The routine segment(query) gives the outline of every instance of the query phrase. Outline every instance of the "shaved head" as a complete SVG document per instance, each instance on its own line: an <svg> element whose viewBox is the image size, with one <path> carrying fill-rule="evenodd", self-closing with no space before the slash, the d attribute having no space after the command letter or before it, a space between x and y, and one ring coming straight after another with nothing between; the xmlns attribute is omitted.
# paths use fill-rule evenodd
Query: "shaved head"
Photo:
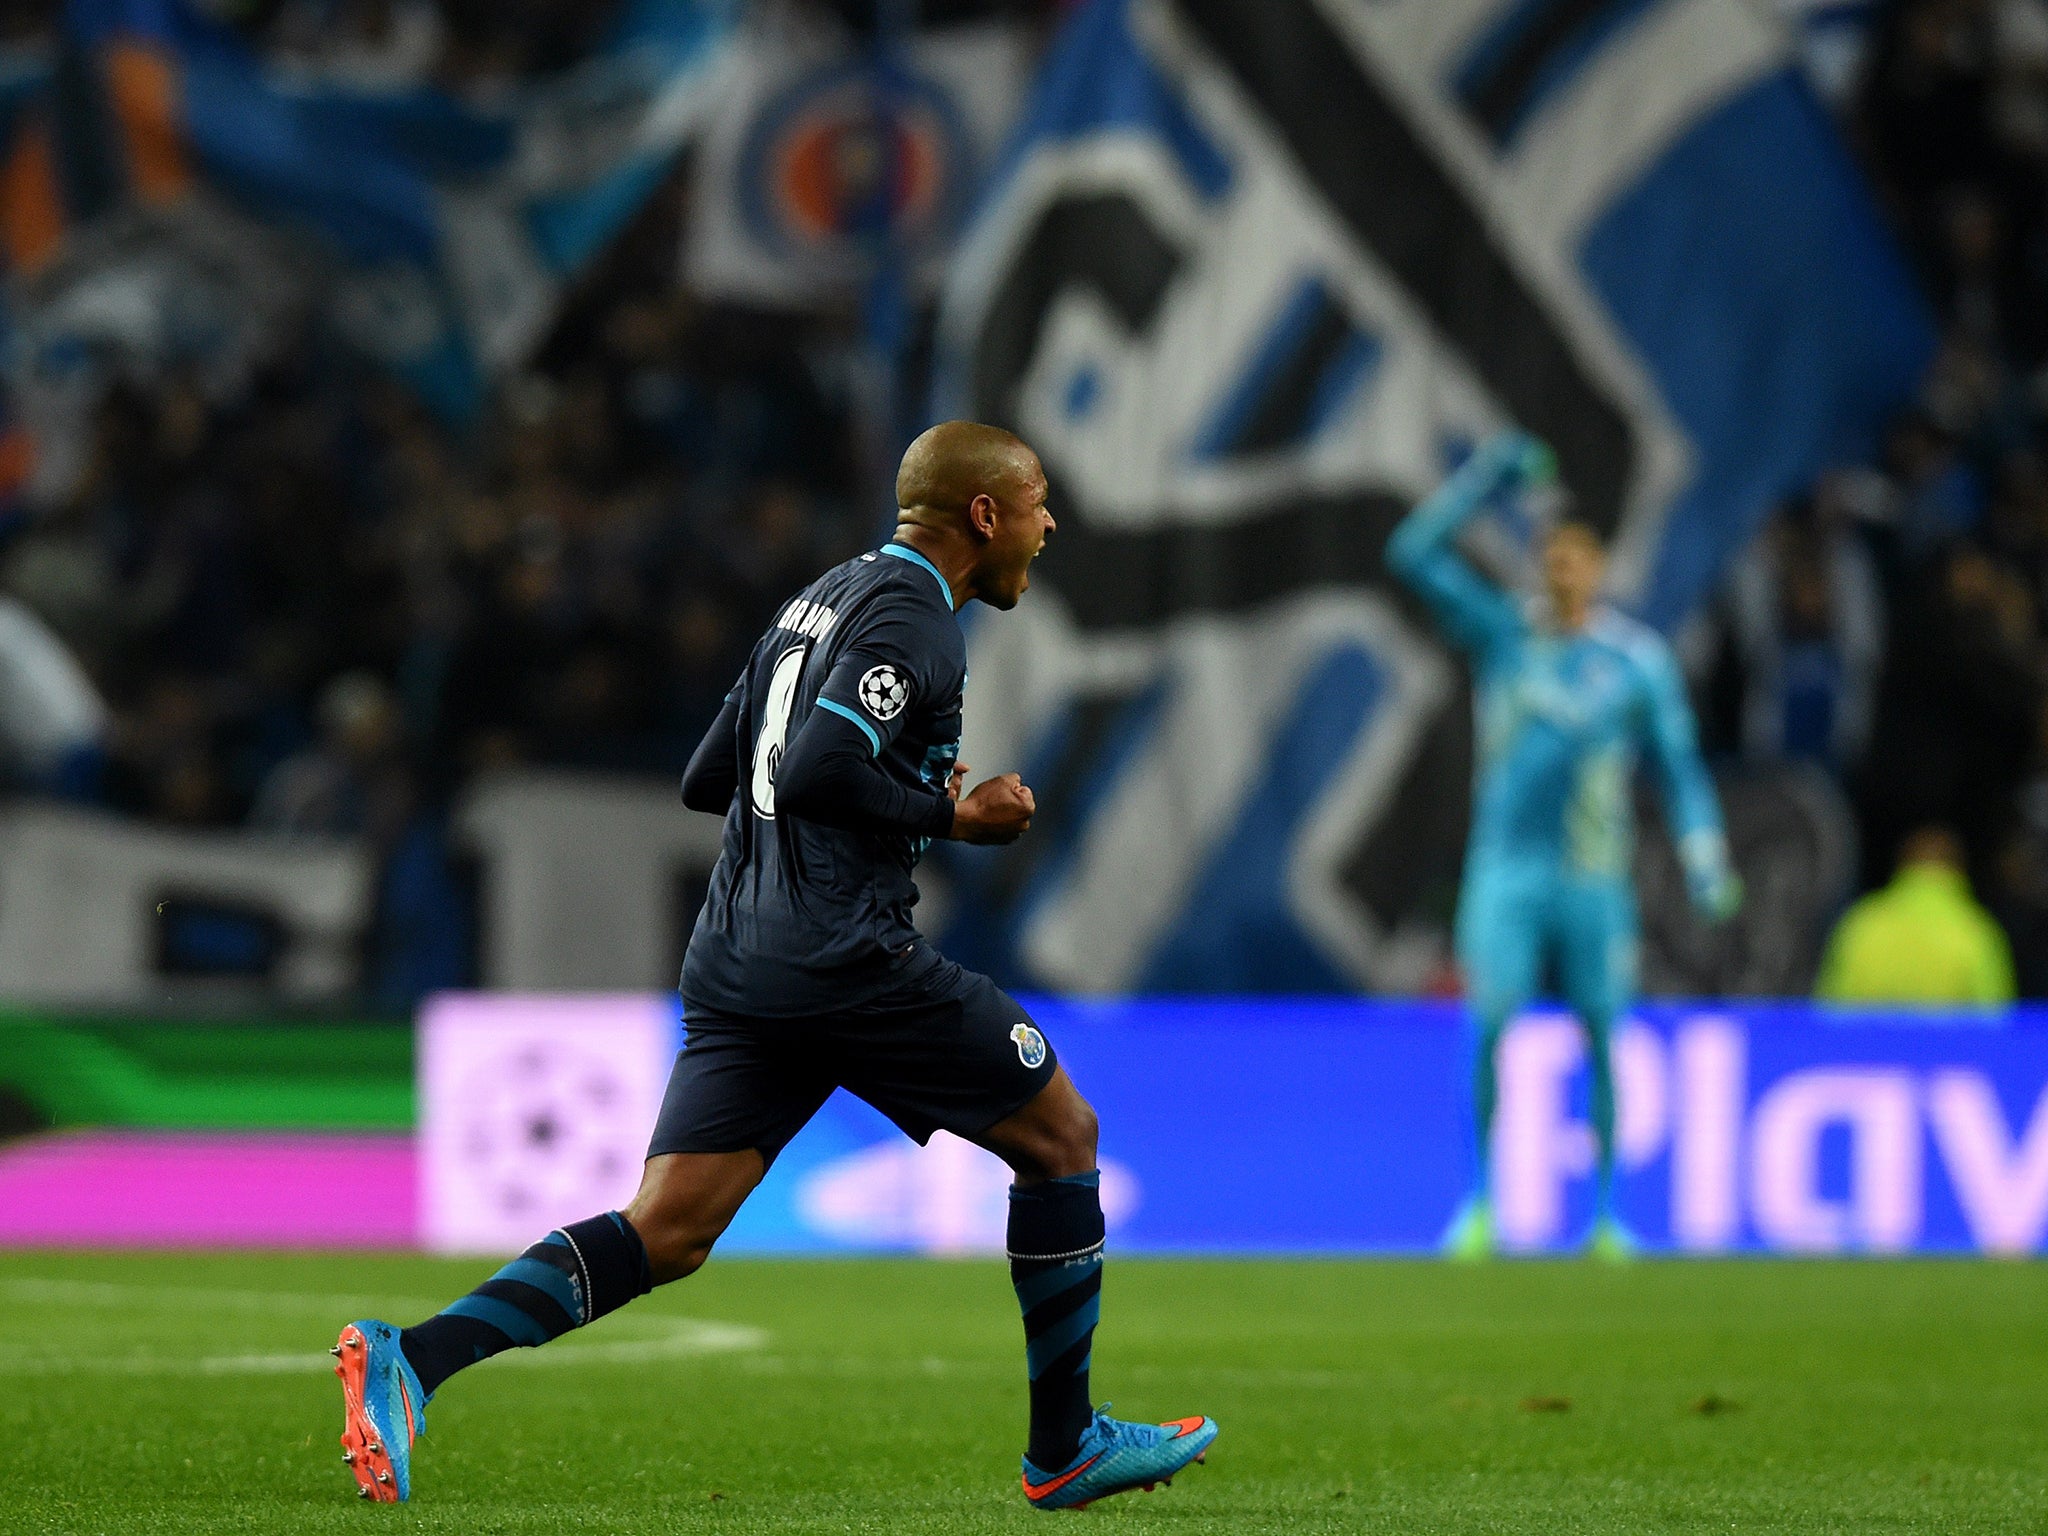
<svg viewBox="0 0 2048 1536"><path fill-rule="evenodd" d="M973 597L999 609L1013 608L1029 584L1028 570L1056 525L1047 507L1048 487L1043 465L1031 448L1007 430L971 421L951 421L929 428L912 443L902 459L897 479L898 519L897 538L934 561L959 603Z"/></svg>
<svg viewBox="0 0 2048 1536"><path fill-rule="evenodd" d="M919 436L906 451L897 476L897 500L905 521L928 526L962 518L977 495L987 494L1002 499L1014 495L1042 473L1036 454L1016 436L999 428L969 421L952 421L936 425Z"/></svg>

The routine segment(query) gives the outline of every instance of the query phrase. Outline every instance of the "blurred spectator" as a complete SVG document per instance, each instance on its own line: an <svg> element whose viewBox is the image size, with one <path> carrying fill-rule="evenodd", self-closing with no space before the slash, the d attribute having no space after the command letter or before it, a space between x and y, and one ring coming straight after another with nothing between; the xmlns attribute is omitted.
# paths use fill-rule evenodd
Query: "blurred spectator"
<svg viewBox="0 0 2048 1536"><path fill-rule="evenodd" d="M2030 767L2042 698L2035 659L2035 606L2023 582L1979 547L1963 544L1905 583L1896 597L1890 658L1882 685L1862 788L1867 848L1894 847L1909 830L1935 820L1958 830L1971 868L1981 880L1991 877L1995 852L2015 813L2017 793Z"/></svg>
<svg viewBox="0 0 2048 1536"><path fill-rule="evenodd" d="M0 772L15 783L74 798L84 798L97 792L108 722L108 711L88 677L49 628L24 603L0 597Z"/></svg>
<svg viewBox="0 0 2048 1536"><path fill-rule="evenodd" d="M1979 184L1965 184L1943 194L1936 297L1952 337L1963 344L2027 367L2040 363L2042 351L2042 323L2036 306L2030 303L2021 252L2010 225L2010 216L1990 187Z"/></svg>
<svg viewBox="0 0 2048 1536"><path fill-rule="evenodd" d="M428 991L463 985L469 978L469 897L452 864L444 813L421 797L408 746L400 701L389 685L372 673L356 671L333 680L321 694L319 741L280 762L265 779L248 820L252 828L362 840L376 853L379 865L375 916L366 960L367 996L373 1004L402 1010Z"/></svg>
<svg viewBox="0 0 2048 1536"><path fill-rule="evenodd" d="M1812 498L1796 502L1770 524L1731 570L1722 609L1727 643L1740 676L1740 743L1748 757L1811 759L1842 771L1859 762L1870 735L1884 636L1884 605L1875 562L1856 534L1839 487L1825 482Z"/></svg>
<svg viewBox="0 0 2048 1536"><path fill-rule="evenodd" d="M406 775L397 702L388 686L372 674L352 671L330 682L320 699L320 741L278 764L264 780L248 819L250 825L261 829L339 837L368 835L385 842L410 810L410 788Z"/></svg>
<svg viewBox="0 0 2048 1536"><path fill-rule="evenodd" d="M1911 412L1894 425L1886 443L1887 498L1878 510L1895 526L1902 551L1910 558L1918 558L1956 538L1973 533L1984 511L1986 498L1980 474L1965 454L1955 431L1928 412Z"/></svg>
<svg viewBox="0 0 2048 1536"><path fill-rule="evenodd" d="M2012 960L2005 935L1973 895L1962 865L1962 846L1952 831L1926 826L1911 833L1899 850L1897 871L1888 886L1858 900L1842 918L1827 946L1816 995L1831 1002L1995 1007L2009 1004L2016 994Z"/></svg>
<svg viewBox="0 0 2048 1536"><path fill-rule="evenodd" d="M2003 851L1999 871L1998 902L1994 912L2010 943L2019 995L2028 998L2048 997L2048 859L2038 827L2030 827L2026 833L2014 837Z"/></svg>
<svg viewBox="0 0 2048 1536"><path fill-rule="evenodd" d="M1988 0L1892 0L1878 22L1869 60L1861 116L1881 182L1890 189L1903 216L1909 240L1926 256L1937 248L1941 196L1955 185L1982 175L1995 162L1997 149L1989 112L1996 55L1993 7Z"/></svg>

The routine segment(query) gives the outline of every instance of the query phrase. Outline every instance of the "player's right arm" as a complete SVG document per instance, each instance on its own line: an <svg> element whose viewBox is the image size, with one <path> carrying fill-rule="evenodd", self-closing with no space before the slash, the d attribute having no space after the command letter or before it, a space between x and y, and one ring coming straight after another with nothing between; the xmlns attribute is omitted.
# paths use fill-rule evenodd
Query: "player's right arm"
<svg viewBox="0 0 2048 1536"><path fill-rule="evenodd" d="M1518 628L1516 607L1507 594L1473 570L1456 548L1456 536L1493 494L1516 480L1529 484L1552 472L1549 450L1528 435L1510 430L1496 435L1480 446L1433 494L1411 511L1389 539L1385 556L1388 567L1427 602L1445 629L1458 643L1474 651L1486 650Z"/></svg>
<svg viewBox="0 0 2048 1536"><path fill-rule="evenodd" d="M740 758L737 731L743 708L744 682L730 690L715 720L691 756L682 780L682 798L687 808L724 817L740 784Z"/></svg>
<svg viewBox="0 0 2048 1536"><path fill-rule="evenodd" d="M836 712L815 709L789 742L777 771L776 802L779 811L843 830L897 832L917 836L989 844L1011 843L1028 828L1035 805L1030 791L1013 772L986 781L956 801L958 778L952 780L948 794L917 790L899 782L881 770L860 727Z"/></svg>

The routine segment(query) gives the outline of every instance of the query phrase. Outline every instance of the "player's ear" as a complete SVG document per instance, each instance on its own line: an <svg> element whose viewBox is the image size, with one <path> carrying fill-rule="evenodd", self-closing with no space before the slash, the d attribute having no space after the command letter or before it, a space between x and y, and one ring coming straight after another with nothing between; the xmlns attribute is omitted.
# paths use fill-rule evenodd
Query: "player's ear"
<svg viewBox="0 0 2048 1536"><path fill-rule="evenodd" d="M996 531L998 510L995 499L987 493L980 493L975 496L969 505L967 514L970 527L982 539L992 539Z"/></svg>

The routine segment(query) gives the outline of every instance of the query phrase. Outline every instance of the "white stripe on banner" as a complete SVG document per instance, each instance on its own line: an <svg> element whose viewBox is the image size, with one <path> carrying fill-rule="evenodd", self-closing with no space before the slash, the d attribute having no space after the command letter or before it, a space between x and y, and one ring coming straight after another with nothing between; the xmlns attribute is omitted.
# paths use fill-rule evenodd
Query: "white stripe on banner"
<svg viewBox="0 0 2048 1536"><path fill-rule="evenodd" d="M1671 142L1717 102L1790 61L1784 29L1738 0L1673 0L1631 25L1556 101L1548 102L1521 135L1508 163L1508 197L1517 222L1560 250L1574 250L1587 227ZM1685 71L1673 71L1673 61L1683 59Z"/></svg>
<svg viewBox="0 0 2048 1536"><path fill-rule="evenodd" d="M1581 505L1616 529L1613 584L1665 618L1692 600L1755 517L1849 431L1868 432L1911 386L1920 314L1825 122L1800 103L1785 31L1751 0L1109 0L1077 10L1045 79L1013 172L992 190L948 277L936 348L943 414L987 414L1019 429L1044 453L1065 520L1035 606L969 642L985 707L968 701L965 757L1024 764L1066 788L1025 875L975 901L990 965L1049 988L1413 985L1424 914L1403 894L1390 922L1379 900L1416 870L1455 869L1454 828L1389 817L1428 752L1457 746L1408 643L1371 622L1382 595L1377 541L1457 449L1511 418L1555 439ZM1804 210L1801 180L1848 200L1837 228ZM1772 235L1784 219L1800 225L1803 258L1789 271ZM1344 623L1315 628L1309 594L1346 603ZM1674 227L1711 204L1717 223L1687 240ZM1765 338L1774 367L1751 365Z"/></svg>
<svg viewBox="0 0 2048 1536"><path fill-rule="evenodd" d="M1512 0L1404 0L1400 3L1376 7L1367 23L1385 50L1417 69L1423 78L1439 79L1447 74L1484 24L1494 19ZM1333 18L1341 25L1345 18L1333 8Z"/></svg>
<svg viewBox="0 0 2048 1536"><path fill-rule="evenodd" d="M1165 638L1160 667L1168 694L1155 727L1098 808L1065 882L1026 924L1022 944L1034 974L1067 989L1123 991L1134 985L1160 934L1179 917L1211 847L1229 828L1260 765L1270 730L1263 719L1283 709L1294 691L1288 674L1312 658L1271 654L1279 627L1263 618L1250 624L1204 620L1177 626Z"/></svg>
<svg viewBox="0 0 2048 1536"><path fill-rule="evenodd" d="M1610 314L1588 294L1576 256L1577 223L1566 225L1522 193L1516 165L1502 160L1442 85L1458 47L1512 0L1489 0L1482 6L1461 3L1457 38L1415 20L1439 0L1406 0L1390 5L1361 4L1356 0L1316 0L1336 29L1350 38L1361 66L1372 71L1390 95L1402 100L1409 123L1430 145L1443 169L1464 182L1475 205L1485 208L1502 251L1510 254L1590 373L1604 383L1609 398L1630 419L1640 458L1610 560L1609 590L1624 600L1639 595L1671 500L1695 469L1686 443L1632 345L1616 331ZM1605 201L1638 175L1658 144L1609 135L1595 116L1590 132L1570 145L1584 189ZM1722 89L1725 81L1707 92L1684 95L1681 116L1644 108L1644 115L1659 116L1667 140ZM1645 82L1637 70L1627 69L1628 88L1652 97L1669 90L1671 55L1663 56L1662 73ZM1611 62L1605 52L1584 71L1586 78L1603 77ZM1588 202L1576 217L1583 222L1599 212L1602 202ZM1739 0L1703 0L1709 6L1739 5ZM1701 0L1684 0L1683 9L1694 9Z"/></svg>
<svg viewBox="0 0 2048 1536"><path fill-rule="evenodd" d="M1374 594L1310 594L1247 619L1194 621L1174 626L1164 637L1156 667L1168 694L1159 722L1092 816L1079 857L1025 925L1024 950L1036 975L1069 990L1125 991L1138 984L1162 937L1173 929L1221 841L1233 832L1273 746L1273 729L1289 715L1319 663L1346 644L1365 649L1383 668L1385 694L1367 725L1348 742L1328 742L1321 749L1346 755L1330 787L1298 828L1288 861L1303 925L1360 974L1370 974L1385 938L1369 909L1343 889L1341 859L1390 798L1426 726L1451 695L1450 671L1433 648L1417 640L1392 606Z"/></svg>

